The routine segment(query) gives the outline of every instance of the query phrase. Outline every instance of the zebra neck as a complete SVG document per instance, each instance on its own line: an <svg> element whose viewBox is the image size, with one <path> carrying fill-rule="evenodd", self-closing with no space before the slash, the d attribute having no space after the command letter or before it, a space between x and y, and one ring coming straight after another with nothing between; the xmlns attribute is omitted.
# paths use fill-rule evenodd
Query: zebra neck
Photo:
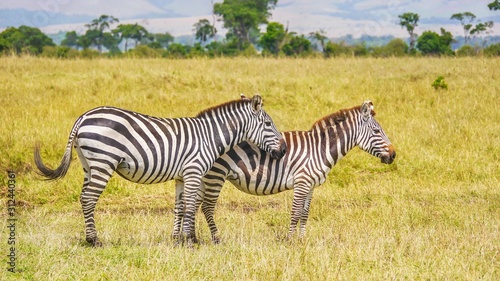
<svg viewBox="0 0 500 281"><path fill-rule="evenodd" d="M210 129L209 133L214 135L213 142L210 146L217 157L222 155L228 151L237 144L243 141L244 131L245 130L243 122L234 115L224 114L221 112L215 112L201 119L204 119Z"/></svg>
<svg viewBox="0 0 500 281"><path fill-rule="evenodd" d="M333 122L312 128L314 133L315 131L318 138L320 151L319 153L325 165L331 168L353 148L356 146L357 130L358 125L354 118L348 118L340 122Z"/></svg>

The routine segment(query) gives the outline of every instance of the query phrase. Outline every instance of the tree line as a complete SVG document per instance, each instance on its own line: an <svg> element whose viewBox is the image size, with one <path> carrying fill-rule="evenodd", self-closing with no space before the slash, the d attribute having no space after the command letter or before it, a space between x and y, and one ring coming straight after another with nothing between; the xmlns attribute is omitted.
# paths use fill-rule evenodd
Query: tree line
<svg viewBox="0 0 500 281"><path fill-rule="evenodd" d="M217 29L208 19L201 19L193 25L193 31L197 42L191 46L173 42L175 37L168 33L151 33L139 24L120 24L118 19L110 15L103 15L87 24L85 33L80 35L73 31L67 33L59 46L37 28L27 26L11 27L0 33L0 54L28 54L62 58L107 56L108 57L154 57L183 58L203 56L213 57L226 56L256 56L295 57L321 56L325 57L350 56L369 56L380 57L414 55L452 56L475 55L479 54L500 56L500 43L485 47L486 41L481 45L470 46L471 38L489 33L494 25L492 21L482 22L471 12L453 14L449 19L459 21L464 31L464 45L454 52L450 46L455 40L451 33L441 27L440 33L425 31L419 36L415 31L419 21L419 15L415 13L405 13L398 16L399 20L398 24L409 32L409 45L405 40L397 38L382 46L368 47L364 44L348 45L343 42L334 42L328 39L325 31L321 30L304 35L289 31L288 27L278 22L269 22L271 11L276 7L278 0L255 0L249 1L231 0L213 4L213 16L219 18L227 32L222 40L217 40ZM488 8L493 11L500 11L500 0L496 0L488 4ZM266 25L266 32L260 32L259 26Z"/></svg>

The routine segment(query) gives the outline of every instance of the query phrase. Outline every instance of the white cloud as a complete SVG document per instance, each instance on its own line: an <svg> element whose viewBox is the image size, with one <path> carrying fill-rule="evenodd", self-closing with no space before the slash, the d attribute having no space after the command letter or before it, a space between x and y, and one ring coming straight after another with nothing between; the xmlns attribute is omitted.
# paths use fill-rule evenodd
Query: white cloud
<svg viewBox="0 0 500 281"><path fill-rule="evenodd" d="M367 35L392 35L400 37L408 37L407 31L398 25L398 15L407 12L419 13L421 21L417 29L417 34L427 30L439 32L441 26L455 35L462 35L461 25L456 21L449 20L452 14L460 12L470 11L476 15L478 19L485 19L485 17L498 16L498 12L488 11L487 4L493 0L388 0L279 0L276 8L271 11L272 15L270 21L276 21L289 26L289 30L304 34L322 29L326 31L328 36L335 37L351 34L355 36ZM68 15L86 15L97 17L102 14L108 14L120 19L122 23L137 22L143 25L152 32L169 32L175 36L192 34L192 25L203 17L212 20L212 1L206 0L103 0L0 0L0 9L26 9L32 11L42 11L60 13ZM42 27L43 32L65 30L76 30L77 25L83 28L84 23L67 25L61 24ZM221 22L217 22L216 26L220 35L227 31L221 27ZM500 23L494 25L494 35L500 34ZM158 14L169 14L169 18L158 19ZM222 2L217 0L213 2Z"/></svg>
<svg viewBox="0 0 500 281"><path fill-rule="evenodd" d="M148 0L109 0L105 1L99 0L38 0L34 1L24 0L7 0L0 2L0 9L25 9L31 11L41 11L51 13L60 13L68 15L88 15L99 16L103 14L113 15L113 16L118 18L123 17L131 17L139 15L144 15L152 13L160 13L164 11L153 5Z"/></svg>

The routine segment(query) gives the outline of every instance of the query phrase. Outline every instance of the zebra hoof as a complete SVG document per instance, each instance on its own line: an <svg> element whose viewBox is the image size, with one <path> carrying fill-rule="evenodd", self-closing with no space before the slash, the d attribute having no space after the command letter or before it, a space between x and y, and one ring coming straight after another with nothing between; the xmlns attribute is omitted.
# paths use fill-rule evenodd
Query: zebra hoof
<svg viewBox="0 0 500 281"><path fill-rule="evenodd" d="M215 244L220 244L220 238L217 236L213 236L212 239L212 243Z"/></svg>
<svg viewBox="0 0 500 281"><path fill-rule="evenodd" d="M193 244L199 244L199 240L195 237L197 236L192 236L190 239Z"/></svg>
<svg viewBox="0 0 500 281"><path fill-rule="evenodd" d="M101 241L96 237L97 238L86 238L86 241L91 244L92 244L92 247L97 248L102 247L103 245Z"/></svg>

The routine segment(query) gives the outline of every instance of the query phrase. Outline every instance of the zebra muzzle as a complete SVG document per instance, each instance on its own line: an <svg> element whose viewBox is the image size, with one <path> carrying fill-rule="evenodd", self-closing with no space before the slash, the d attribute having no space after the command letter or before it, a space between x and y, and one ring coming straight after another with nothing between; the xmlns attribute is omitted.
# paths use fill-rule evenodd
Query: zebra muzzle
<svg viewBox="0 0 500 281"><path fill-rule="evenodd" d="M390 145L388 154L381 157L381 162L385 164L391 164L394 160L396 157L396 152L393 147L394 146Z"/></svg>

